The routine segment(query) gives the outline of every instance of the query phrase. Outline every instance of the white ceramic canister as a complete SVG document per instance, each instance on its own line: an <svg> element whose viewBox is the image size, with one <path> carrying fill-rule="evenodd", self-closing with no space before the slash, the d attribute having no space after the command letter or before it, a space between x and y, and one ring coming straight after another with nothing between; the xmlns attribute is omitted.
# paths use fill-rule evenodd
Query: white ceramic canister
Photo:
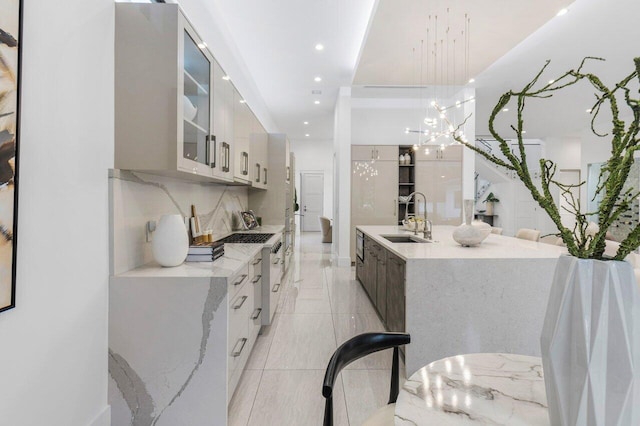
<svg viewBox="0 0 640 426"><path fill-rule="evenodd" d="M153 233L151 246L154 259L161 265L167 267L173 267L182 264L186 258L189 247L189 239L182 215L163 215L157 225L156 229Z"/></svg>

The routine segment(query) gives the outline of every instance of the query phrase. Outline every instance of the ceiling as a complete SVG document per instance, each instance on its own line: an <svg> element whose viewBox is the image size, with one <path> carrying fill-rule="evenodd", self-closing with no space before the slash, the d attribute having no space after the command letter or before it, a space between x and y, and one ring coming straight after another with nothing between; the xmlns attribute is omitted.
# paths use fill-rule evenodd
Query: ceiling
<svg viewBox="0 0 640 426"><path fill-rule="evenodd" d="M351 85L358 56L375 2L374 0L317 0L313 1L285 0L258 1L254 0L214 0L247 67L279 131L288 134L291 140L329 140L333 138L333 113L339 87ZM317 43L324 44L324 50L320 51L315 49ZM312 90L320 90L322 94L312 94ZM323 79L319 83L313 80L318 76Z"/></svg>
<svg viewBox="0 0 640 426"><path fill-rule="evenodd" d="M380 0L361 55L354 81L354 85L460 85L481 72L554 16L574 0L540 0L530 1L498 0Z"/></svg>
<svg viewBox="0 0 640 426"><path fill-rule="evenodd" d="M243 60L279 131L287 133L292 141L332 140L334 108L339 87L355 85L394 86L413 86L433 82L433 76L424 71L428 54L423 55L423 72L419 70L420 40L425 40L429 15L446 16L446 6L450 7L449 18L452 33L463 30L465 25L452 23L467 11L470 18L470 47L467 73L460 72L466 67L461 54L457 54L456 79L445 80L450 84L464 84L469 76L476 80L469 86L476 88L476 135L488 134L486 123L490 112L502 92L522 87L533 77L547 59L552 59L547 80L577 65L584 56L590 55L606 57L607 63L593 64L589 67L610 82L632 72L632 56L640 56L637 41L640 37L640 28L635 21L640 14L640 1L634 0L534 0L350 0L319 0L315 1L283 0L264 1L248 0L212 0L216 3ZM582 87L565 90L551 101L539 100L528 103L526 121L527 137L540 138L580 133L588 124L588 115L584 111L592 105L592 92ZM508 133L514 108L505 114L499 128ZM555 16L564 6L570 11L562 16ZM452 53L448 63L452 75L454 62ZM317 43L324 44L324 51L314 50ZM430 30L430 40L434 38L435 30ZM323 77L321 82L313 81L316 76ZM312 90L320 90L322 94L312 94ZM456 42L456 52L463 50Z"/></svg>

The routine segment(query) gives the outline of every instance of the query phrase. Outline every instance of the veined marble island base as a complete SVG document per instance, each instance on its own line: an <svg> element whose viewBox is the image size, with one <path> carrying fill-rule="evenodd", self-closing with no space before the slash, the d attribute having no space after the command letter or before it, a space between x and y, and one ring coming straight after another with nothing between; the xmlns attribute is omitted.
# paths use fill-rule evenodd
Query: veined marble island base
<svg viewBox="0 0 640 426"><path fill-rule="evenodd" d="M407 375L411 375L426 364L450 356L472 353L511 353L540 357L539 340L557 259L566 249L556 246L492 234L479 247L461 247L450 237L454 227L434 226L433 243L391 243L380 235L404 233L396 226L361 226L361 230L378 244L405 260L406 332L410 333L412 342L405 349Z"/></svg>

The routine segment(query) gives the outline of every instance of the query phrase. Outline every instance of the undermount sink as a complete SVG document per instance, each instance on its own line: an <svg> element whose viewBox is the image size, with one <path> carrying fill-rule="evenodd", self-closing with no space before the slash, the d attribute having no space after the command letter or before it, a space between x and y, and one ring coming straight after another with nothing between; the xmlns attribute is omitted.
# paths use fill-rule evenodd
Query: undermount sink
<svg viewBox="0 0 640 426"><path fill-rule="evenodd" d="M393 243L431 243L432 241L421 238L414 235L401 234L397 235L380 235L385 239Z"/></svg>

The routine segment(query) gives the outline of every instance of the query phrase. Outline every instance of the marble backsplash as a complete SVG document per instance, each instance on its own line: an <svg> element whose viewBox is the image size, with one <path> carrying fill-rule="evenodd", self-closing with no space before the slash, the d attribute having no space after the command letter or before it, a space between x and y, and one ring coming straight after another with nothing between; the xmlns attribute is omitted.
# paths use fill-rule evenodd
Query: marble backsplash
<svg viewBox="0 0 640 426"><path fill-rule="evenodd" d="M248 188L218 184L208 184L184 181L172 178L122 170L112 170L109 175L110 195L111 275L119 274L152 261L151 245L146 238L146 223L151 220L158 221L163 214L180 214L184 216L191 216L191 205L195 204L202 228L213 230L214 238L221 237L238 227L237 212L245 210L248 204Z"/></svg>

